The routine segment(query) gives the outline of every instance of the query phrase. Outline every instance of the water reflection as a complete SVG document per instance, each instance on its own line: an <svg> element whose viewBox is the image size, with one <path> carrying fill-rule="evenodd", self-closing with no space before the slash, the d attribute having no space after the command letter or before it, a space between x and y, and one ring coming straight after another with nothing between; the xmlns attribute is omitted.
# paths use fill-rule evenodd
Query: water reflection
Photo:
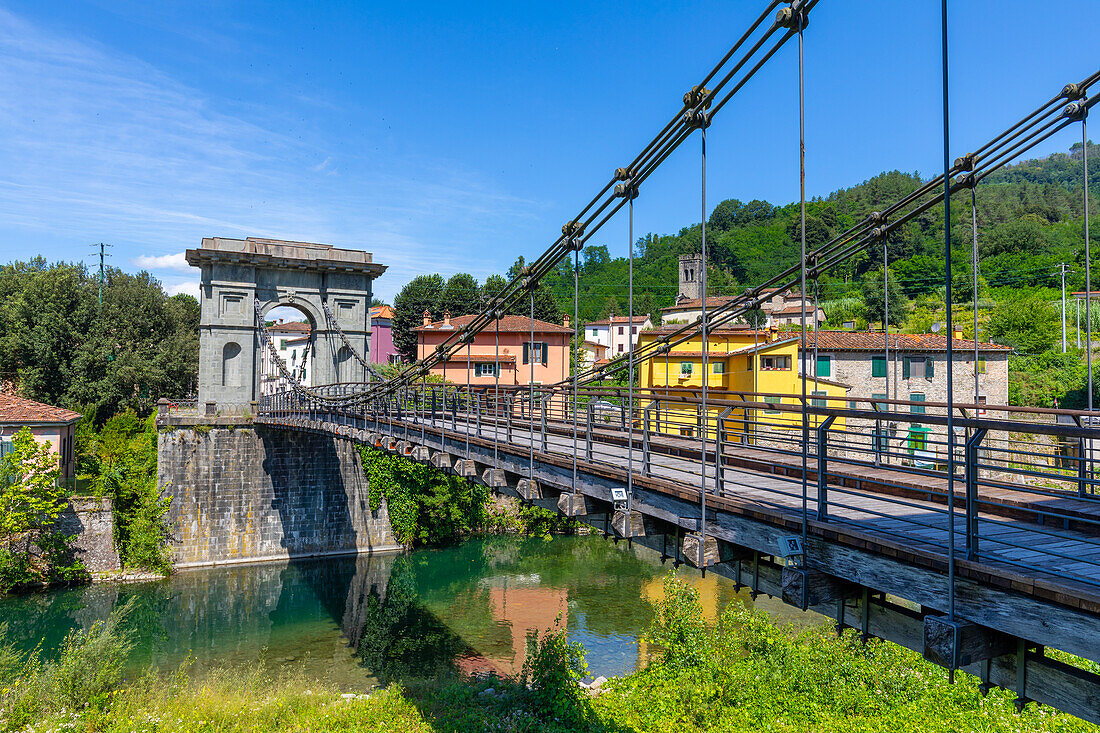
<svg viewBox="0 0 1100 733"><path fill-rule="evenodd" d="M406 676L487 672L508 675L522 670L529 634L559 625L588 647L592 674L626 674L644 662L648 650L637 640L653 620L650 602L659 598L665 570L651 550L615 545L597 537L557 538L551 541L498 537L471 541L455 547L410 553L284 562L182 572L165 581L124 586L98 586L0 600L0 618L9 624L9 631L26 650L41 644L46 656L54 653L69 630L88 627L130 597L136 598L135 621L139 644L132 661L134 668L173 669L190 656L192 674L200 676L213 667L263 662L270 668L288 668L353 689ZM711 573L705 579L683 568L681 573L699 588L706 616L713 623L722 609L736 598L749 604L747 592L735 593L732 583ZM768 609L786 618L805 619L774 601Z"/></svg>

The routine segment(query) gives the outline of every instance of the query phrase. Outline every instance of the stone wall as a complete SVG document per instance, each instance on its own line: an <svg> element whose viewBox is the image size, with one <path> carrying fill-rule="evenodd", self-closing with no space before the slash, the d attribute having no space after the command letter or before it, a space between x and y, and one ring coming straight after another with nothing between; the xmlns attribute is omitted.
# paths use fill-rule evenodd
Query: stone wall
<svg viewBox="0 0 1100 733"><path fill-rule="evenodd" d="M400 544L393 535L385 503L377 512L370 511L366 479L356 447L346 441L311 434L246 426L162 428L158 436L158 480L161 496L172 496L169 515L175 567L182 567L399 549Z"/></svg>
<svg viewBox="0 0 1100 733"><path fill-rule="evenodd" d="M82 560L89 571L95 572L119 570L121 566L119 555L114 542L114 519L110 498L82 497L71 498L69 505L58 518L57 527L60 532L69 535L76 535L73 544L77 558Z"/></svg>

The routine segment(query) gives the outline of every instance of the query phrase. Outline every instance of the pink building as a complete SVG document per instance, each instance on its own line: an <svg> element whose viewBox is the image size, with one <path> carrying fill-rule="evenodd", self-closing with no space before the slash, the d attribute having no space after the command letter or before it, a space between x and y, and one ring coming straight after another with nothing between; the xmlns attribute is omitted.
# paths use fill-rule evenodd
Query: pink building
<svg viewBox="0 0 1100 733"><path fill-rule="evenodd" d="M532 320L527 316L505 316L499 320L499 361L497 357L497 324L491 323L478 333L469 347L469 356L465 347L453 355L447 365L439 364L430 371L456 384L466 384L468 364L470 385L492 386L499 371L500 385L526 385L531 383L531 362L534 361L534 384L556 383L569 377L569 346L573 333L567 317L563 326L538 320L534 320L534 342L531 338ZM442 321L433 322L427 310L423 315L423 325L413 330L417 333L419 359L425 358L442 342L472 321L476 316L452 317L446 312Z"/></svg>
<svg viewBox="0 0 1100 733"><path fill-rule="evenodd" d="M401 363L401 356L396 350L394 345L392 332L393 310L389 305L372 306L370 313L372 334L371 339L371 363L387 364Z"/></svg>
<svg viewBox="0 0 1100 733"><path fill-rule="evenodd" d="M0 456L12 450L12 438L22 427L28 427L37 440L49 445L52 451L58 454L63 479L72 479L75 475L75 425L82 417L79 413L8 394L0 394Z"/></svg>

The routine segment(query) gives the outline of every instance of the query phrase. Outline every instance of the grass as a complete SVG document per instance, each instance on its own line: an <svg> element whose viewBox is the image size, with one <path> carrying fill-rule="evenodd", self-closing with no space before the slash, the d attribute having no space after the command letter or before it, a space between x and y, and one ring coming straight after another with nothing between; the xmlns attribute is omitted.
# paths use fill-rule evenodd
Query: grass
<svg viewBox="0 0 1100 733"><path fill-rule="evenodd" d="M257 667L214 671L201 679L189 678L186 666L168 675L152 672L130 683L120 678L121 661L128 647L124 610L118 617L70 637L58 662L42 665L34 654L22 657L0 643L0 730L141 733L182 731L371 731L405 733L479 731L729 731L881 733L901 731L1009 733L1098 731L1097 726L1034 704L1017 714L1011 693L999 689L981 697L975 678L960 673L958 684L949 685L945 672L899 646L874 640L862 645L854 632L839 637L825 626L797 632L775 623L765 614L734 603L713 629L704 625L696 591L673 576L667 579L650 639L664 644L664 654L648 668L608 682L601 695L591 697L575 684L584 669L583 647L568 643L559 629L530 640L529 665L519 679L411 678L356 695L299 675Z"/></svg>

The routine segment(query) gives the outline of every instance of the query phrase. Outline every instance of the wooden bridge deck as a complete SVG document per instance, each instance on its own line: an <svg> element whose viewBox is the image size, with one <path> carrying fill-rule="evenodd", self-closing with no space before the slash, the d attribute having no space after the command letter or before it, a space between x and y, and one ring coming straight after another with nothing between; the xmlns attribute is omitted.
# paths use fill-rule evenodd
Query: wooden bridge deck
<svg viewBox="0 0 1100 733"><path fill-rule="evenodd" d="M1100 502L1072 497L1047 497L1010 489L981 487L980 496L988 510L978 512L979 557L968 561L962 500L965 496L964 480L955 480L956 505L954 531L957 563L975 576L1068 605L1100 613L1100 533L1043 524L1050 513L1065 513L1100 522ZM866 547L868 540L890 556L906 555L946 566L949 515L946 508L947 478L915 475L912 471L855 464L831 457L827 469L828 520L820 521L817 516L818 489L814 456L808 459L806 497L808 519L819 527L826 525L838 537L848 534L853 543ZM755 513L787 526L801 523L803 498L800 457L733 444L723 447L724 481L716 494L712 441L706 468L709 509L724 505ZM698 440L650 433L650 474L642 474L641 438L636 435L634 451L635 481L650 479L678 487L697 503L702 482ZM584 460L585 436L579 431L575 452L571 423L547 423L546 451L542 450L541 432L537 423L533 434L535 455L561 457L571 463L574 452L581 467L592 465ZM500 445L500 449L526 455L531 449L529 425L514 424L510 443L503 426L484 421L477 436L477 425L469 425L471 443ZM604 429L593 431L593 463L626 472L628 464L627 440L623 432ZM468 435L462 419L454 424L423 426L463 442ZM418 421L408 420L410 437L414 439L422 426ZM407 423L394 423L399 430Z"/></svg>

